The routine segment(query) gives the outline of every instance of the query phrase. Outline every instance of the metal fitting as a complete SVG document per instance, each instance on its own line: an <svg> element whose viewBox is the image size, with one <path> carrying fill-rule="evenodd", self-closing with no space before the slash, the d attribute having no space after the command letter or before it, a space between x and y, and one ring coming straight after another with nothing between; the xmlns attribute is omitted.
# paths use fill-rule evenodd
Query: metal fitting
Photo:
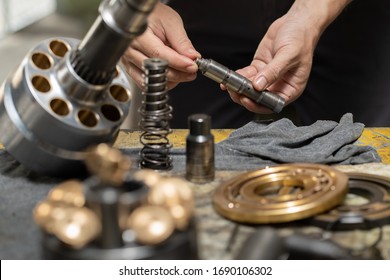
<svg viewBox="0 0 390 280"><path fill-rule="evenodd" d="M263 105L272 110L276 113L279 113L283 108L285 104L284 98L266 90L262 91L258 91L253 88L252 82L243 76L234 71L229 69L223 65L211 59L206 59L198 58L195 60L202 74L211 79L217 82L226 86L230 90L239 94L241 94L249 98L258 104Z"/></svg>
<svg viewBox="0 0 390 280"><path fill-rule="evenodd" d="M208 115L202 114L195 114L190 116L188 120L189 128L189 133L186 139L186 179L195 183L206 183L214 180L215 173L214 152L214 137L211 133L211 119Z"/></svg>

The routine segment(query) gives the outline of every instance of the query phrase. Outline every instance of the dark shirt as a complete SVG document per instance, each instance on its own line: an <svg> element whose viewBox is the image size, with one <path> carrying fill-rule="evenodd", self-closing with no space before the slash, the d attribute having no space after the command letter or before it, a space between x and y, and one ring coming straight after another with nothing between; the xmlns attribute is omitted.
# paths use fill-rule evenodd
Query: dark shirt
<svg viewBox="0 0 390 280"><path fill-rule="evenodd" d="M363 122L368 126L390 126L390 53L390 1L386 0L367 1L363 0L354 0L343 12L324 32L315 51L312 71L305 91L300 98L289 106L294 109L293 119L300 124L310 124L320 119L339 120L342 115L347 112L353 113L355 121ZM195 0L191 1L171 0L170 5L182 16L188 35L196 49L206 58L211 58L235 70L249 65L260 41L273 21L286 13L294 0ZM220 90L219 85L200 74L195 81L181 84L170 92L170 103L173 107L173 119L170 125L174 128L187 128L187 116L194 113L206 113L212 117L213 128L236 128L242 126L254 118L254 114L232 101L228 93ZM278 117L291 117L288 109L283 111Z"/></svg>

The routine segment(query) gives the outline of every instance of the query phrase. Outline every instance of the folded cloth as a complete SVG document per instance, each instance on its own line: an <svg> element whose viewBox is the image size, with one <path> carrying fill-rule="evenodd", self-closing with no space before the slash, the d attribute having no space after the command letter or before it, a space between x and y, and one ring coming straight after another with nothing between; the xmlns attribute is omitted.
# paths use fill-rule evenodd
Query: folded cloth
<svg viewBox="0 0 390 280"><path fill-rule="evenodd" d="M298 162L330 164L359 164L371 162L381 162L380 156L373 147L357 145L356 141L362 133L365 125L361 123L354 123L352 114L347 112L341 119L339 123L334 121L320 120L309 126L296 127L290 120L285 118L274 122L257 122L253 121L242 127L236 130L225 140L217 144L215 153L216 157L216 168L228 170L243 170L257 168L267 165Z"/></svg>

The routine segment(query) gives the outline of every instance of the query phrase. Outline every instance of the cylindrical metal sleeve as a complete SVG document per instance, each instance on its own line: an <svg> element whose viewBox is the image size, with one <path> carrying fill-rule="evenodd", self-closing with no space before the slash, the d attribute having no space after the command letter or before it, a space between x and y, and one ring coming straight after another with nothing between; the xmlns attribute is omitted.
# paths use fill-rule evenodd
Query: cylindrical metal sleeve
<svg viewBox="0 0 390 280"><path fill-rule="evenodd" d="M207 59L197 58L195 62L196 62L202 74L217 82L226 86L230 90L243 95L249 98L258 104L261 104L273 110L274 112L279 113L283 108L285 104L284 98L268 91L258 91L253 88L251 81L236 72L229 69L223 65L211 59Z"/></svg>
<svg viewBox="0 0 390 280"><path fill-rule="evenodd" d="M147 17L158 1L154 0L118 0L116 1L103 1L100 7L100 15L90 29L80 44L77 50L72 56L72 63L77 74L86 81L92 84L105 84L109 82L115 72L115 67L131 42L133 38L143 33L147 26Z"/></svg>
<svg viewBox="0 0 390 280"><path fill-rule="evenodd" d="M189 134L186 139L186 179L195 183L204 183L212 181L215 175L214 156L214 136L210 133L211 125L211 119L208 115L202 114L196 114L189 117Z"/></svg>

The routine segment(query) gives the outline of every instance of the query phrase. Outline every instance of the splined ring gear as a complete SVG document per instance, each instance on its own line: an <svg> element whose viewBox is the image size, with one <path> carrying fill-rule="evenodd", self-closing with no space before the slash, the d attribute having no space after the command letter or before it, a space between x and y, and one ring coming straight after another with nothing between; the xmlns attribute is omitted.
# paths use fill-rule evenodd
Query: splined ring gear
<svg viewBox="0 0 390 280"><path fill-rule="evenodd" d="M289 222L306 218L321 213L330 209L342 202L347 192L347 187L348 177L343 173L325 165L313 164L283 164L254 171L243 174L235 178L220 186L216 191L213 198L213 203L217 212L228 219L239 222L256 224Z"/></svg>

